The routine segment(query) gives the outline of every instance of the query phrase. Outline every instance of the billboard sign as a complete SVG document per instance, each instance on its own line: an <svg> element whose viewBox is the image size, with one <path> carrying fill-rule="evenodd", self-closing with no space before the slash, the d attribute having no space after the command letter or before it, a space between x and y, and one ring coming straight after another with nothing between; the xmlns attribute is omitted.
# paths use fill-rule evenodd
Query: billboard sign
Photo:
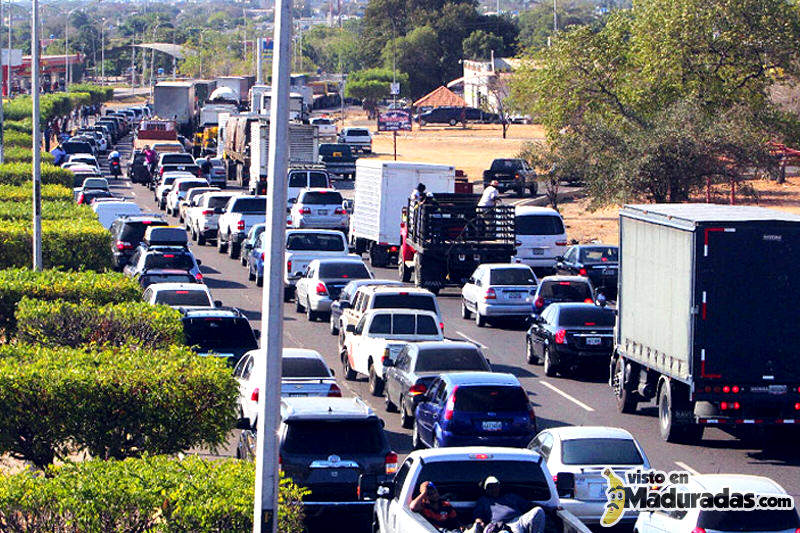
<svg viewBox="0 0 800 533"><path fill-rule="evenodd" d="M378 115L378 131L412 131L411 114L410 110L404 109L392 109Z"/></svg>

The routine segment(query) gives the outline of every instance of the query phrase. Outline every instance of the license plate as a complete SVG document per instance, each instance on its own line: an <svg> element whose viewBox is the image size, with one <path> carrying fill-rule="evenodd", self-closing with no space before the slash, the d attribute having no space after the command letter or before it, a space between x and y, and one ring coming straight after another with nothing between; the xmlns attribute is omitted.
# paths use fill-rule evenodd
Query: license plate
<svg viewBox="0 0 800 533"><path fill-rule="evenodd" d="M518 292L508 292L510 293L506 293L508 298L511 299L521 299L522 295L522 293Z"/></svg>
<svg viewBox="0 0 800 533"><path fill-rule="evenodd" d="M785 385L770 385L768 390L770 394L775 395L779 395L786 394L787 392L787 386Z"/></svg>
<svg viewBox="0 0 800 533"><path fill-rule="evenodd" d="M590 346L596 346L601 345L602 341L602 339L598 337L589 337L587 338L586 339L586 344Z"/></svg>
<svg viewBox="0 0 800 533"><path fill-rule="evenodd" d="M482 429L485 431L498 431L502 430L502 421L482 421Z"/></svg>
<svg viewBox="0 0 800 533"><path fill-rule="evenodd" d="M328 214L328 210L321 210L321 209L317 211L318 216L319 215L326 215Z"/></svg>
<svg viewBox="0 0 800 533"><path fill-rule="evenodd" d="M600 498L604 495L605 489L605 485L601 483L589 483L589 491L590 497L595 498Z"/></svg>
<svg viewBox="0 0 800 533"><path fill-rule="evenodd" d="M332 157L342 157L342 153L340 152L333 152L332 155Z"/></svg>
<svg viewBox="0 0 800 533"><path fill-rule="evenodd" d="M288 393L288 394L284 396L293 397L303 397L307 395L303 393Z"/></svg>
<svg viewBox="0 0 800 533"><path fill-rule="evenodd" d="M533 248L532 251L532 255L544 255L544 248Z"/></svg>

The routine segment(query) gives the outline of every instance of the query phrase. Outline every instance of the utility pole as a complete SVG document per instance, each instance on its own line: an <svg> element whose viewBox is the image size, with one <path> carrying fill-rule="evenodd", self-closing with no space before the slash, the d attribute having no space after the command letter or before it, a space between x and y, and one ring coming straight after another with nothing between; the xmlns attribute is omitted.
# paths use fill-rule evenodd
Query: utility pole
<svg viewBox="0 0 800 533"><path fill-rule="evenodd" d="M260 36L256 38L256 84L260 85L263 84L263 62L262 58L263 54L263 40Z"/></svg>
<svg viewBox="0 0 800 533"><path fill-rule="evenodd" d="M557 0L553 0L553 30L554 36L558 29L557 6Z"/></svg>
<svg viewBox="0 0 800 533"><path fill-rule="evenodd" d="M283 282L289 137L288 133L290 78L291 72L292 0L275 0L274 50L272 68L268 178L272 188L269 192L266 210L266 259L262 300L262 329L266 334L260 339L265 354L264 394L260 395L258 405L254 514L253 533L275 533L277 528L279 465L277 433L280 421L280 403L281 363L283 344Z"/></svg>
<svg viewBox="0 0 800 533"><path fill-rule="evenodd" d="M104 36L105 20L107 19L102 19L101 22L101 73L102 85L106 84L104 67L105 67L104 61L105 56L104 51L105 53L105 41Z"/></svg>
<svg viewBox="0 0 800 533"><path fill-rule="evenodd" d="M13 4L9 0L9 17L8 38L9 60L8 72L7 87L7 97L11 98L11 81L12 75L11 64L11 57L10 57L12 45L12 14L13 16L12 6Z"/></svg>
<svg viewBox="0 0 800 533"><path fill-rule="evenodd" d="M42 271L42 239L41 216L41 141L40 108L40 46L39 7L38 0L32 0L32 21L31 50L32 54L31 63L32 129L33 205L33 271Z"/></svg>
<svg viewBox="0 0 800 533"><path fill-rule="evenodd" d="M135 49L136 51L135 42L135 38L136 36L135 31L132 38L131 49L131 94L133 95L135 92L135 80L136 76L135 65Z"/></svg>
<svg viewBox="0 0 800 533"><path fill-rule="evenodd" d="M4 138L3 134L4 120L4 113L2 103L0 100L0 164L4 163ZM3 69L3 61L0 49L0 93L2 93L2 87L5 85L6 81L5 71ZM10 76L11 66L11 51L9 46L8 53L8 71ZM3 18L3 9L2 0L0 0L0 22ZM9 14L10 12L10 1L9 3Z"/></svg>

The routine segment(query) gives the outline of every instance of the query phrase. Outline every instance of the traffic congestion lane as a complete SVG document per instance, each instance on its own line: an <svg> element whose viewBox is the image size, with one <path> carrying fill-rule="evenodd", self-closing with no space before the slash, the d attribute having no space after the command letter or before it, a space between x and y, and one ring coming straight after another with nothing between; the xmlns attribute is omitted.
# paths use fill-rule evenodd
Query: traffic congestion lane
<svg viewBox="0 0 800 533"><path fill-rule="evenodd" d="M483 346L495 370L509 372L517 376L528 391L535 406L540 429L558 424L622 426L639 439L655 467L666 470L683 469L701 472L731 472L766 475L781 483L790 494L800 496L800 458L790 441L755 437L742 440L718 429L707 429L704 441L698 447L664 443L659 436L654 407L649 405L633 415L618 414L604 374L564 378L545 378L541 366L529 365L524 360L525 326L506 323L501 327L479 328L473 322L460 318L459 290L451 288L442 292L439 298L447 337L470 340ZM342 380L336 337L330 335L326 322L309 323L304 316L295 312L293 303L285 304L284 338L287 346L311 348L320 352L338 375L337 379L344 392L360 396L384 419L391 444L398 453L406 454L411 450L410 431L400 428L398 415L385 413L383 399L370 395L365 377L353 382ZM247 281L246 272L238 262L218 253L214 247L196 245L191 248L202 262L205 279L214 296L225 304L239 307L254 321L254 327L260 328L261 289ZM156 211L151 194L146 188L136 185L132 190L145 210ZM373 268L375 277L397 279L396 269Z"/></svg>

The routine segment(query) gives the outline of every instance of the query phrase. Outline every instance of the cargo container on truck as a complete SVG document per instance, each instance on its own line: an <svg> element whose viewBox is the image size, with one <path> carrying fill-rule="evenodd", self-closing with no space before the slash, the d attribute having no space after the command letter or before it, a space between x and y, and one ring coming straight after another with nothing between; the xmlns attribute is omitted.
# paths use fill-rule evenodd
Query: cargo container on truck
<svg viewBox="0 0 800 533"><path fill-rule="evenodd" d="M242 113L229 116L225 124L224 151L224 156L229 181L236 181L239 186L248 187L250 162L250 145L251 123L259 120L260 115L253 113Z"/></svg>
<svg viewBox="0 0 800 533"><path fill-rule="evenodd" d="M800 296L800 279L795 272L800 258L800 216L750 206L720 206L704 204L628 205L620 211L620 249L618 311L615 354L611 357L609 382L621 413L635 412L638 403L656 400L658 407L658 424L662 439L673 442L690 442L700 440L705 426L742 426L800 424L800 321L796 306Z"/></svg>
<svg viewBox="0 0 800 533"><path fill-rule="evenodd" d="M248 188L251 194L266 194L268 179L269 146L270 124L269 119L262 115L260 119L250 123L250 160ZM317 127L311 125L299 123L289 123L289 163L314 163L318 160L319 140Z"/></svg>
<svg viewBox="0 0 800 533"><path fill-rule="evenodd" d="M262 95L267 94L271 92L271 86L267 85L255 85L250 88L248 97L249 109L251 111L256 112L260 109L262 100Z"/></svg>
<svg viewBox="0 0 800 533"><path fill-rule="evenodd" d="M292 92L290 93L289 108L289 120L294 121L300 121L307 120L308 114L302 94ZM259 113L265 115L269 115L271 106L271 91L268 91L261 94L261 104L259 109Z"/></svg>
<svg viewBox="0 0 800 533"><path fill-rule="evenodd" d="M195 95L195 83L191 82L160 82L155 85L154 92L154 113L156 117L175 121L179 132L186 137L192 137L197 115L197 99Z"/></svg>
<svg viewBox="0 0 800 533"><path fill-rule="evenodd" d="M217 88L227 87L233 90L236 94L240 106L244 106L247 102L250 88L254 85L254 78L249 76L225 76L225 77L216 78Z"/></svg>
<svg viewBox="0 0 800 533"><path fill-rule="evenodd" d="M425 184L427 192L436 193L450 193L454 192L455 170L454 166L411 162L380 161L371 159L359 159L356 163L356 175L354 189L354 210L350 219L349 244L358 254L368 252L372 266L384 266L396 264L400 246L399 222L409 196L419 183Z"/></svg>

